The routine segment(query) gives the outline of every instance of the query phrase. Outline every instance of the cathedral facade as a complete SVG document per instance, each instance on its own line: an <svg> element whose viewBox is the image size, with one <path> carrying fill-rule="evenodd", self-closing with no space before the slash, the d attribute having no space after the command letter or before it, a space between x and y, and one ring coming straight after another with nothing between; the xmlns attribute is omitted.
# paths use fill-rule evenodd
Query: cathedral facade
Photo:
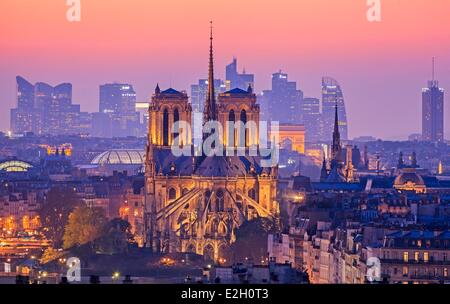
<svg viewBox="0 0 450 304"><path fill-rule="evenodd" d="M211 36L209 63L209 88L203 116L203 124L217 120L224 127L220 137L220 145L229 150L244 149L247 153L242 156L235 154L207 156L203 153L197 154L193 143L191 130L173 129L174 122L183 121L192 122L192 109L186 93L171 89L161 91L157 85L149 109L148 145L146 151L145 172L146 246L159 253L182 252L190 252L199 254L212 261L220 260L227 249L235 240L235 230L246 221L259 217L278 217L280 208L276 200L278 167L261 167L262 155L250 156L249 149L259 146L259 107L256 102L256 96L250 87L247 91L239 89L233 89L221 94L215 101L212 35ZM190 155L175 156L171 148L175 144L191 151ZM236 123L242 130L230 127L230 122ZM245 128L250 123L253 127Z"/></svg>

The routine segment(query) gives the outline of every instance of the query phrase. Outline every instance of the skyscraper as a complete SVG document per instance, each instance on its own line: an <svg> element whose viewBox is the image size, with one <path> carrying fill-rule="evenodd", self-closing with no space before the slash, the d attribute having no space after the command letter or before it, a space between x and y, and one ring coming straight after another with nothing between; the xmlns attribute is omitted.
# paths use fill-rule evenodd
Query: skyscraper
<svg viewBox="0 0 450 304"><path fill-rule="evenodd" d="M254 75L252 74L247 74L244 69L243 73L238 73L237 64L237 59L233 57L233 62L226 66L226 90L231 90L235 88L238 88L243 90L247 90L250 85L254 90Z"/></svg>
<svg viewBox="0 0 450 304"><path fill-rule="evenodd" d="M139 114L136 110L136 94L131 84L112 83L114 84L105 84L100 86L100 95L99 112L105 114L111 121L111 123L104 126L104 134L97 134L95 135L120 137L123 136L133 136L137 135L139 128ZM112 126L110 131L107 126ZM102 130L101 127L94 129Z"/></svg>
<svg viewBox="0 0 450 304"><path fill-rule="evenodd" d="M191 85L191 102L193 111L198 112L202 111L204 107L204 103L207 97L208 87L208 79L200 79L197 84ZM215 79L214 82L215 93L217 98L220 93L224 93L226 90L226 86L224 81L219 79Z"/></svg>
<svg viewBox="0 0 450 304"><path fill-rule="evenodd" d="M272 74L272 90L264 90L260 99L263 110L263 118L267 120L279 121L281 123L296 124L301 123L301 110L300 110L303 98L303 92L297 89L296 82L288 81L288 75L280 72Z"/></svg>
<svg viewBox="0 0 450 304"><path fill-rule="evenodd" d="M322 77L322 120L323 122L321 136L321 140L325 141L328 140L329 134L333 132L335 115L335 107L337 104L338 110L339 119L338 123L340 135L342 140L348 140L348 128L346 112L343 94L341 87L338 82L334 79L330 77Z"/></svg>
<svg viewBox="0 0 450 304"><path fill-rule="evenodd" d="M14 133L21 133L32 132L38 134L71 134L84 132L87 130L80 130L80 106L72 104L72 85L69 83L64 83L54 87L41 81L33 85L20 76L16 78L17 84L17 108L11 110L11 128Z"/></svg>
<svg viewBox="0 0 450 304"><path fill-rule="evenodd" d="M432 80L427 82L429 87L422 89L422 138L424 141L439 142L444 142L444 89L439 87L439 82L434 79L434 57L433 60L433 65Z"/></svg>
<svg viewBox="0 0 450 304"><path fill-rule="evenodd" d="M322 119L320 109L320 101L318 98L304 97L301 104L300 108L301 116L301 121L304 125L306 130L306 142L316 142L320 140L320 134Z"/></svg>
<svg viewBox="0 0 450 304"><path fill-rule="evenodd" d="M16 77L17 101L17 107L11 110L11 115L10 120L11 130L16 133L36 132L37 127L36 126L37 119L36 114L34 110L34 85L33 85L22 77L18 76Z"/></svg>

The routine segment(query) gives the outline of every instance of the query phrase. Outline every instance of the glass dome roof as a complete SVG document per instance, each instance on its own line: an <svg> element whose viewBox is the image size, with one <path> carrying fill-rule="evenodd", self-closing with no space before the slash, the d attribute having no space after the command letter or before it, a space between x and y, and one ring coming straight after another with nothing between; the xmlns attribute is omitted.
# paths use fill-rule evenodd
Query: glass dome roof
<svg viewBox="0 0 450 304"><path fill-rule="evenodd" d="M144 164L145 156L145 152L142 150L130 150L112 150L106 151L96 156L91 162L91 164L98 165L140 165Z"/></svg>

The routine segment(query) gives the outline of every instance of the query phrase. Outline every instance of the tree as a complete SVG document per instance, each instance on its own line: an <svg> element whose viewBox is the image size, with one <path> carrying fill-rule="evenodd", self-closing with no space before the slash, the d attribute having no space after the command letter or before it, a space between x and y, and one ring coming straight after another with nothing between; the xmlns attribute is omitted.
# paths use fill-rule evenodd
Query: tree
<svg viewBox="0 0 450 304"><path fill-rule="evenodd" d="M131 232L131 225L126 221L119 218L115 218L107 223L104 228L103 235L96 243L96 247L97 251L106 254L110 254L123 253L127 251L128 247L128 243L133 241L133 236Z"/></svg>
<svg viewBox="0 0 450 304"><path fill-rule="evenodd" d="M56 260L64 256L65 252L56 250L54 248L50 247L48 247L44 252L39 261L42 264L46 264Z"/></svg>
<svg viewBox="0 0 450 304"><path fill-rule="evenodd" d="M70 187L53 187L47 194L40 212L40 216L43 228L42 230L44 234L49 240L53 241L54 247L57 248L61 246L64 233L64 229L67 223L69 214L77 207L81 205L81 201L78 197L74 189Z"/></svg>
<svg viewBox="0 0 450 304"><path fill-rule="evenodd" d="M104 231L105 225L107 221L103 209L99 208L90 208L86 206L82 206L76 208L69 216L68 222L65 228L63 239L63 247L66 249L90 243L102 236Z"/></svg>
<svg viewBox="0 0 450 304"><path fill-rule="evenodd" d="M226 251L225 255L228 261L237 262L244 261L246 258L251 259L255 262L258 262L267 255L267 239L269 233L275 233L280 231L279 222L266 218L258 218L251 221L243 223L236 231L236 241Z"/></svg>

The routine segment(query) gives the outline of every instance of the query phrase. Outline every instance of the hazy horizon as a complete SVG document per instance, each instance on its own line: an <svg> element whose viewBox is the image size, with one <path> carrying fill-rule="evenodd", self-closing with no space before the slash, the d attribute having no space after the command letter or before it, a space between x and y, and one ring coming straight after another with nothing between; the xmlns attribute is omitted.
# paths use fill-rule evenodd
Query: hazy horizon
<svg viewBox="0 0 450 304"><path fill-rule="evenodd" d="M410 133L421 133L421 90L431 78L431 57L436 56L436 77L445 91L450 90L450 24L447 20L450 9L450 1L440 0L391 1L382 0L382 22L369 23L366 18L366 0L343 0L341 4L331 0L301 1L279 0L276 4L258 1L194 1L171 0L156 3L141 0L117 1L100 0L90 1L82 0L81 22L70 23L66 19L66 1L48 0L3 0L0 4L3 17L0 21L0 102L4 109L0 117L0 130L9 130L9 109L15 106L15 77L19 74L31 82L46 82L53 85L68 81L73 84L73 102L81 105L82 111L98 111L99 84L124 81L133 85L140 101L148 100L158 82L163 89L170 86L190 93L190 85L207 76L209 20L214 20L215 66L216 78L224 79L225 66L234 56L238 58L239 70L245 68L248 73L255 73L256 92L270 88L270 75L281 69L309 97L321 97L321 77L326 75L337 79L343 90L346 104L350 138L366 135L387 139L405 139ZM445 117L449 117L449 101L445 100ZM445 134L450 138L450 123L445 123Z"/></svg>

